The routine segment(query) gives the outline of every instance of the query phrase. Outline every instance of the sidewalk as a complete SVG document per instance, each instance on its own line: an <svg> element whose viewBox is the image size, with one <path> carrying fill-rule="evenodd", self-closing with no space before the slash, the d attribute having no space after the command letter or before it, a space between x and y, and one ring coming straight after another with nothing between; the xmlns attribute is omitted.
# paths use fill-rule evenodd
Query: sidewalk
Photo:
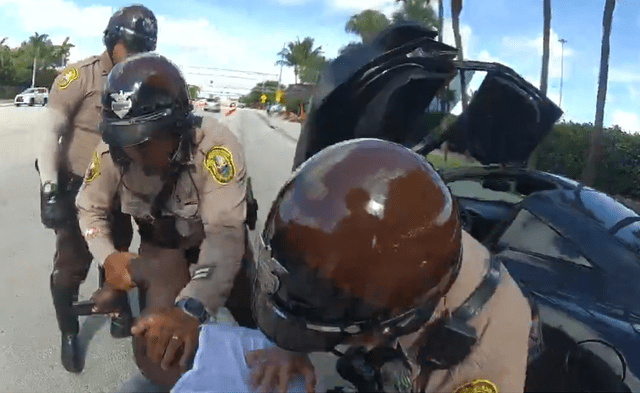
<svg viewBox="0 0 640 393"><path fill-rule="evenodd" d="M10 99L0 99L0 107L7 106L12 106L14 104L14 100Z"/></svg>

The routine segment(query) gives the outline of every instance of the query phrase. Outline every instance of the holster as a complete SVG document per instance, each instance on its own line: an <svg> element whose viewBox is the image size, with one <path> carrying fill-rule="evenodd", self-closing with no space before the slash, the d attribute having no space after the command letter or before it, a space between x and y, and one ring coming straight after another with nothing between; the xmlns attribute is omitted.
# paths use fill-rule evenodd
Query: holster
<svg viewBox="0 0 640 393"><path fill-rule="evenodd" d="M44 194L41 189L40 195L41 197L41 220L44 225L49 228L55 229L74 225L77 219L77 211L75 205L75 200L84 179L77 175L69 173L64 175L59 175L58 189L55 193L49 194Z"/></svg>

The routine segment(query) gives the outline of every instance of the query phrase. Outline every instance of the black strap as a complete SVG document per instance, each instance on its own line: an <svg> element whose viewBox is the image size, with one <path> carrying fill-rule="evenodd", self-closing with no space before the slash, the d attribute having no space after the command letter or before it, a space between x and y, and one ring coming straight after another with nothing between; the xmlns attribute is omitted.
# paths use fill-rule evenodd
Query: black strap
<svg viewBox="0 0 640 393"><path fill-rule="evenodd" d="M498 259L492 256L490 262L489 268L480 284L471 294L460 307L453 312L452 317L462 321L467 322L476 316L493 295L501 279L501 273L500 269L501 265Z"/></svg>

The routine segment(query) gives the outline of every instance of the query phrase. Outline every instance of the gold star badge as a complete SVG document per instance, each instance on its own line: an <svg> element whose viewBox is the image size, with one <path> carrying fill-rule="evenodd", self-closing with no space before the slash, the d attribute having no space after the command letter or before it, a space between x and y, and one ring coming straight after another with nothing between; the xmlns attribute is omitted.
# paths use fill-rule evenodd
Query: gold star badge
<svg viewBox="0 0 640 393"><path fill-rule="evenodd" d="M62 73L62 75L60 79L57 84L58 88L62 90L67 88L71 83L72 82L78 78L79 72L77 68L73 67L67 67Z"/></svg>
<svg viewBox="0 0 640 393"><path fill-rule="evenodd" d="M478 379L461 386L455 390L455 393L498 393L498 390L495 384L487 380L480 380Z"/></svg>
<svg viewBox="0 0 640 393"><path fill-rule="evenodd" d="M87 173L85 177L85 183L88 184L97 178L100 174L100 167L98 154L99 153L95 152L93 154L91 163Z"/></svg>
<svg viewBox="0 0 640 393"><path fill-rule="evenodd" d="M226 148L222 146L213 146L206 155L204 162L204 167L219 184L227 184L233 179L236 173L236 168L232 157L232 153Z"/></svg>

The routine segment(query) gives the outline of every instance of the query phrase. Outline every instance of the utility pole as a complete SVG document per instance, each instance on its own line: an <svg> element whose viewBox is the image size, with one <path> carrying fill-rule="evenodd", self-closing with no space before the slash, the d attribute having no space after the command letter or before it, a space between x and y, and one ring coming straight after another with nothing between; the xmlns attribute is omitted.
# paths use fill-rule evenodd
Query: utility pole
<svg viewBox="0 0 640 393"><path fill-rule="evenodd" d="M564 48L564 44L568 41L564 39L559 39L559 41L562 45L561 58L561 81L560 90L559 105L560 109L562 105L562 100L563 80L563 66Z"/></svg>

